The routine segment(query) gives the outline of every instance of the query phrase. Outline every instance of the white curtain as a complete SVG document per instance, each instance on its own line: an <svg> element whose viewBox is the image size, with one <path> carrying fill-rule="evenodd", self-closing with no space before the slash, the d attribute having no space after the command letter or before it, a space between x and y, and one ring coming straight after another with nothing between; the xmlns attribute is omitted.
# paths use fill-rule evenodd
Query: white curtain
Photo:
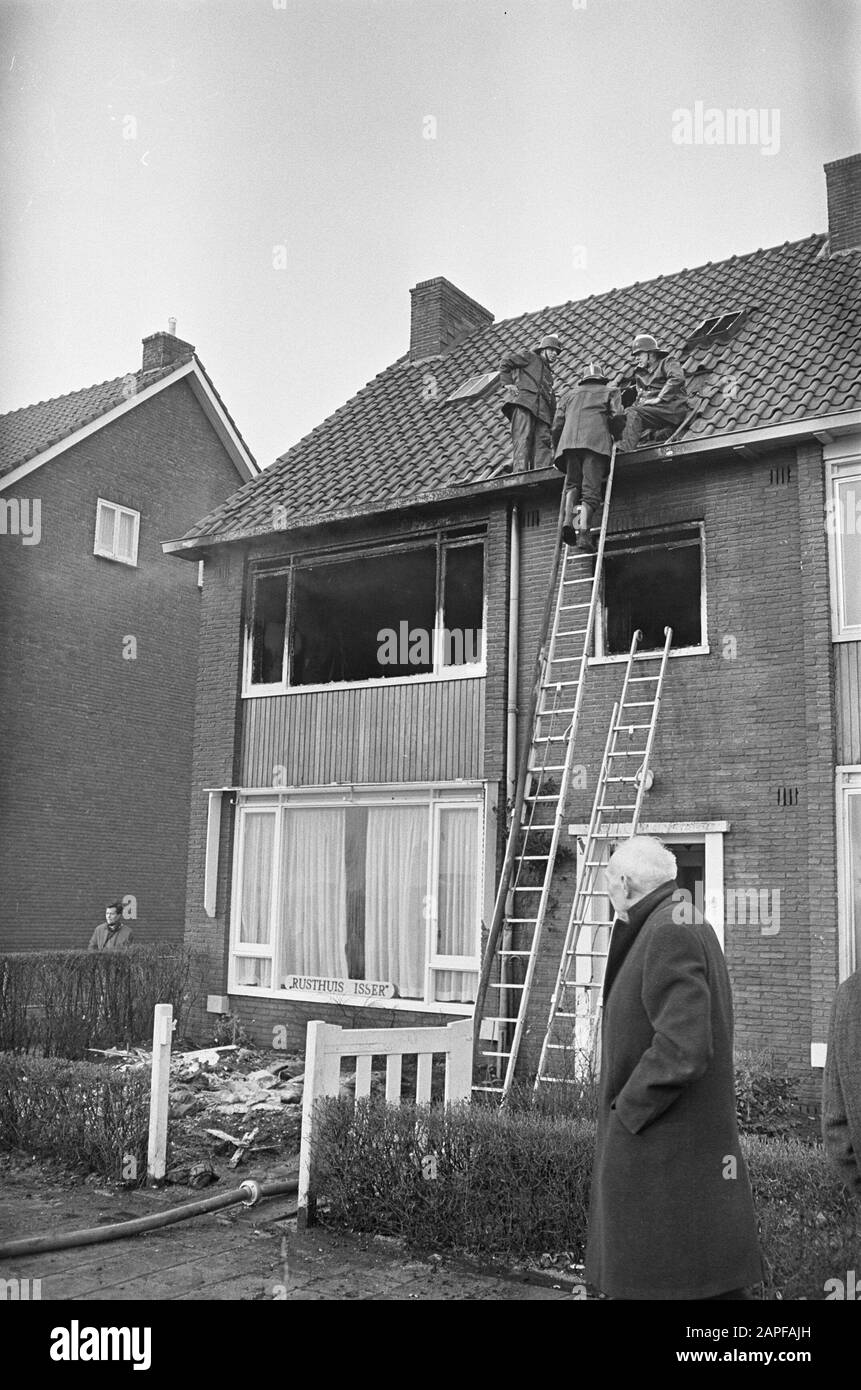
<svg viewBox="0 0 861 1390"><path fill-rule="evenodd" d="M298 810L285 810L283 814L281 884L279 899L279 919L281 927L281 956L279 978L282 985L289 974L341 978L347 977L346 944L346 880L344 862L345 815L343 809L310 808Z"/></svg>
<svg viewBox="0 0 861 1390"><path fill-rule="evenodd" d="M264 944L270 942L272 863L274 840L275 812L246 812L243 816L244 833L242 897L241 902L240 941L245 943Z"/></svg>
<svg viewBox="0 0 861 1390"><path fill-rule="evenodd" d="M476 881L480 863L479 824L477 811L461 808L441 808L439 812L439 879L437 887L437 952L442 955L474 956L477 952ZM446 971L436 973L435 999L442 1002L465 1002L474 1000L477 976L474 972Z"/></svg>
<svg viewBox="0 0 861 1390"><path fill-rule="evenodd" d="M365 975L367 979L394 982L403 998L424 998L424 982L426 922L423 910L427 888L428 810L421 807L370 807L368 814L366 861Z"/></svg>

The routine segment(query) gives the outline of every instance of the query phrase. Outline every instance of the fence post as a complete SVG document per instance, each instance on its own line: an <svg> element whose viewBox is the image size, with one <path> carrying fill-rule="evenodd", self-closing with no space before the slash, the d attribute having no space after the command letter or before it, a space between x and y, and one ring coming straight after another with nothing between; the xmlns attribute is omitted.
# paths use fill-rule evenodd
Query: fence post
<svg viewBox="0 0 861 1390"><path fill-rule="evenodd" d="M315 1201L309 1194L314 1145L314 1105L322 1097L339 1093L340 1058L336 1051L330 1052L327 1047L342 1031L340 1027L316 1020L307 1024L299 1173L297 1227L300 1231L314 1223Z"/></svg>
<svg viewBox="0 0 861 1390"><path fill-rule="evenodd" d="M169 1081L173 1019L172 1004L157 1004L154 1009L154 1019L147 1171L150 1181L159 1182L165 1178L168 1119Z"/></svg>

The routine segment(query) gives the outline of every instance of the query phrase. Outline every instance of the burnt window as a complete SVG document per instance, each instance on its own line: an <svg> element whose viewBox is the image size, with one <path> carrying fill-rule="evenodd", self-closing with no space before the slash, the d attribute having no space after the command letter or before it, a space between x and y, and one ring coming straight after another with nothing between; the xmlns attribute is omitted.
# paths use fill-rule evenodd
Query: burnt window
<svg viewBox="0 0 861 1390"><path fill-rule="evenodd" d="M286 627L286 608L289 576L285 573L271 576L257 575L254 586L253 613L251 640L251 683L256 684L268 684L281 682L283 675L284 644Z"/></svg>
<svg viewBox="0 0 861 1390"><path fill-rule="evenodd" d="M637 536L608 538L605 545L603 587L603 618L598 655L609 656L628 654L635 630L642 630L640 651L661 650L664 645L664 629L668 626L673 629L672 649L704 646L702 535L699 524L649 534L648 538Z"/></svg>
<svg viewBox="0 0 861 1390"><path fill-rule="evenodd" d="M295 563L288 572L256 576L250 630L249 686L278 685L284 688L439 674L448 668L475 665L483 662L484 544L482 538L461 532L430 535L425 544L316 561Z"/></svg>

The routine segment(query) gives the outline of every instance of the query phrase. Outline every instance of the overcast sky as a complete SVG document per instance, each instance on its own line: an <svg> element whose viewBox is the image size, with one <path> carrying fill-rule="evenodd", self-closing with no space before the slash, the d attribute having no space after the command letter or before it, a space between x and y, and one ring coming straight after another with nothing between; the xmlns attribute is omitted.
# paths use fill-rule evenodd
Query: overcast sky
<svg viewBox="0 0 861 1390"><path fill-rule="evenodd" d="M409 287L442 274L501 318L826 230L824 162L861 152L860 0L379 0L2 0L0 202L3 412L137 368L142 338L176 317L178 335L192 341L259 462L265 466L409 347ZM762 111L758 143L703 144L706 113L741 108Z"/></svg>

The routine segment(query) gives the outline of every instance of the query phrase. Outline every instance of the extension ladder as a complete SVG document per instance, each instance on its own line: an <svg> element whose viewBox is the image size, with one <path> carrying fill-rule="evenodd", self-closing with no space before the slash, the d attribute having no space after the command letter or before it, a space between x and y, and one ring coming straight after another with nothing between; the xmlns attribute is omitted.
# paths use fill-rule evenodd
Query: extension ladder
<svg viewBox="0 0 861 1390"><path fill-rule="evenodd" d="M530 709L531 737L522 754L505 855L483 960L475 1007L476 1067L481 1076L472 1089L505 1098L511 1087L523 1034L544 925L572 766L598 598L616 458L614 444L606 483L597 553L562 546L563 491L553 568L547 595Z"/></svg>
<svg viewBox="0 0 861 1390"><path fill-rule="evenodd" d="M586 837L582 847L575 892L535 1082L536 1092L542 1083L578 1083L585 1063L594 1060L604 970L608 953L612 913L601 916L600 905L609 906L609 893L598 882L616 842L636 833L647 784L652 748L673 631L666 627L663 652L637 656L642 632L634 633L618 702L614 705Z"/></svg>

